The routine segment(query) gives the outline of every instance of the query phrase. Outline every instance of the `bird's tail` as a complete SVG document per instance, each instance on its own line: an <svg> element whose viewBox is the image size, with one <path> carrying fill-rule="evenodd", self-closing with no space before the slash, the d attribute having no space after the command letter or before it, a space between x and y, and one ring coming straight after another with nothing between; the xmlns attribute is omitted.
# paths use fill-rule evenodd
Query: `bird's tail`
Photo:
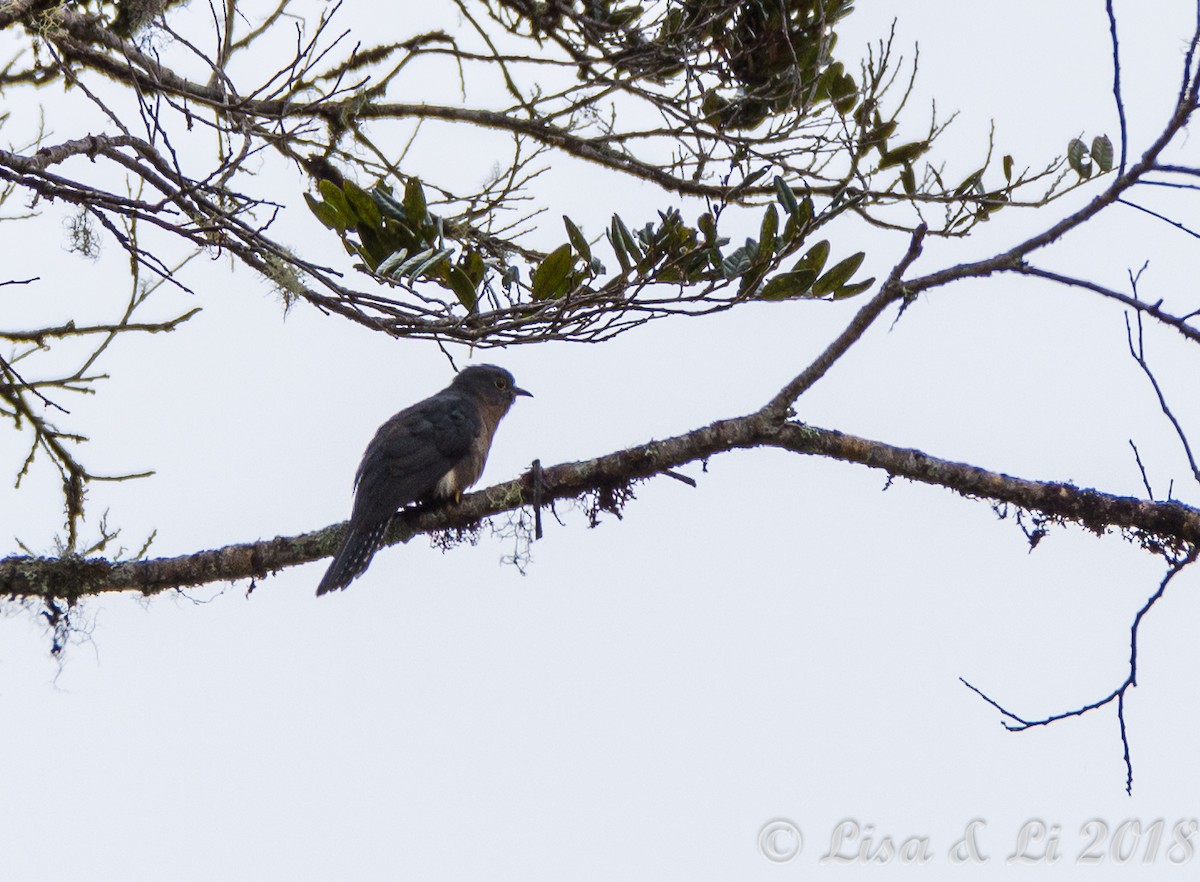
<svg viewBox="0 0 1200 882"><path fill-rule="evenodd" d="M331 591L345 589L350 582L365 571L382 542L390 519L378 524L348 528L343 544L327 570L317 589L318 597Z"/></svg>

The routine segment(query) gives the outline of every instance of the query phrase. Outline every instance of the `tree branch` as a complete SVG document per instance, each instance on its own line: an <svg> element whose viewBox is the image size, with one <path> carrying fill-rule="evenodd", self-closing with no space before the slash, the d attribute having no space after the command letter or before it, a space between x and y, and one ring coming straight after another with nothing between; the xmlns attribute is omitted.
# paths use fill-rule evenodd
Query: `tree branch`
<svg viewBox="0 0 1200 882"><path fill-rule="evenodd" d="M1116 701L1119 732L1123 748L1123 756L1126 769L1126 793L1132 795L1133 765L1125 715L1125 701L1129 689L1137 686L1138 639L1140 626L1144 618L1163 596L1170 582L1183 570L1195 562L1198 550L1194 545L1182 558L1172 560L1171 565L1156 590L1145 602L1134 617L1130 629L1128 674L1123 682L1105 697L1069 710L1032 720L1023 717L1011 711L964 678L959 678L961 683L1013 722L1002 722L1007 730L1017 732L1050 725L1065 719L1082 716Z"/></svg>
<svg viewBox="0 0 1200 882"><path fill-rule="evenodd" d="M531 474L466 495L460 504L407 510L394 519L385 544L402 543L418 533L440 534L447 543L476 529L482 520L540 502L590 497L593 519L602 511L620 512L632 484L735 449L772 447L879 468L892 476L945 487L970 497L1011 504L1060 521L1073 521L1100 535L1111 529L1130 531L1149 547L1183 549L1200 545L1200 510L1180 504L1118 496L1065 483L1030 481L966 464L936 458L922 452L795 422L780 423L762 412L715 423L672 438L655 441L590 460L542 468L536 486ZM74 599L86 595L132 590L148 595L207 583L262 578L275 571L333 555L340 544L345 524L336 524L314 532L235 545L171 558L119 562L102 559L10 557L0 562L0 596Z"/></svg>

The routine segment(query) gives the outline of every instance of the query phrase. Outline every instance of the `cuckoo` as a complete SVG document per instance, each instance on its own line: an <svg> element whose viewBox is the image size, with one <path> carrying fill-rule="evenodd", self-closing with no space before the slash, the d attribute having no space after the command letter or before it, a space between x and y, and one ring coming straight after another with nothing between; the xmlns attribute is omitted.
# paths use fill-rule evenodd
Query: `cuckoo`
<svg viewBox="0 0 1200 882"><path fill-rule="evenodd" d="M457 499L481 476L497 426L517 397L532 394L516 386L510 372L491 364L463 368L446 389L394 415L379 428L366 450L355 477L355 500L343 543L317 588L317 595L344 588L365 571L382 542L393 514L410 503Z"/></svg>

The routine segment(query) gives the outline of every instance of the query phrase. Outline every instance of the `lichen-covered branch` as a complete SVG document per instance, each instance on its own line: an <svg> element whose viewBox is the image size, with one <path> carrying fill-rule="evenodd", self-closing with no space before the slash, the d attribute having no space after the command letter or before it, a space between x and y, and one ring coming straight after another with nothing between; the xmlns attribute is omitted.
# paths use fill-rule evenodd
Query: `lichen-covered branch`
<svg viewBox="0 0 1200 882"><path fill-rule="evenodd" d="M1177 503L1122 497L1061 482L1032 481L831 430L791 421L780 422L763 412L718 422L675 437L654 441L590 460L540 468L536 484L532 474L466 495L460 504L403 512L394 520L387 542L394 544L420 533L441 534L472 530L480 521L535 504L584 498L597 510L619 511L632 484L735 449L771 447L869 466L894 477L945 487L965 496L1015 506L1061 522L1075 522L1094 532L1127 531L1151 547L1191 548L1200 545L1200 510ZM305 534L234 545L171 558L117 562L100 559L11 557L0 562L0 596L70 599L113 591L134 591L149 595L200 584L262 578L275 571L330 556L339 548L343 524Z"/></svg>

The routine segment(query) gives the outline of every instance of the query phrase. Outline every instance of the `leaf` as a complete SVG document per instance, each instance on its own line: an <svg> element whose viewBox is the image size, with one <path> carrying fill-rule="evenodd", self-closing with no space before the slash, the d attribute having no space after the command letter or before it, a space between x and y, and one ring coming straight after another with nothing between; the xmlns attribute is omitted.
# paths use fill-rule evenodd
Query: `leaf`
<svg viewBox="0 0 1200 882"><path fill-rule="evenodd" d="M560 296L564 293L568 277L575 261L575 256L569 244L562 244L548 255L534 273L531 286L531 294L534 300L541 300Z"/></svg>
<svg viewBox="0 0 1200 882"><path fill-rule="evenodd" d="M483 280L487 269L487 265L482 257L477 251L469 250L459 262L459 267L466 275L476 289Z"/></svg>
<svg viewBox="0 0 1200 882"><path fill-rule="evenodd" d="M806 194L804 198L800 203L800 209L796 216L797 222L807 227L811 222L815 215L815 207L811 195Z"/></svg>
<svg viewBox="0 0 1200 882"><path fill-rule="evenodd" d="M774 205L768 205L760 227L760 244L758 250L759 256L770 257L774 252L778 227L778 214Z"/></svg>
<svg viewBox="0 0 1200 882"><path fill-rule="evenodd" d="M880 170L899 165L909 165L929 149L929 141L920 141L903 145L887 151L882 154L878 166Z"/></svg>
<svg viewBox="0 0 1200 882"><path fill-rule="evenodd" d="M821 240L809 249L793 268L793 272L810 271L816 276L820 274L828 258L830 251L830 244L828 240Z"/></svg>
<svg viewBox="0 0 1200 882"><path fill-rule="evenodd" d="M800 209L794 193L790 187L781 176L774 177L774 185L776 190L777 198L783 208L789 215L793 215Z"/></svg>
<svg viewBox="0 0 1200 882"><path fill-rule="evenodd" d="M398 221L405 222L409 220L402 204L396 201L389 190L381 184L373 188L370 195L377 206L384 214Z"/></svg>
<svg viewBox="0 0 1200 882"><path fill-rule="evenodd" d="M777 274L764 285L758 295L761 300L776 301L792 298L800 297L807 293L817 276L816 272L806 269Z"/></svg>
<svg viewBox="0 0 1200 882"><path fill-rule="evenodd" d="M846 285L850 278L860 267L865 257L865 252L859 252L839 262L813 283L812 288L812 296L817 297L825 296Z"/></svg>
<svg viewBox="0 0 1200 882"><path fill-rule="evenodd" d="M835 85L842 77L844 70L844 65L840 62L833 62L820 76L813 91L814 100L821 101L831 99Z"/></svg>
<svg viewBox="0 0 1200 882"><path fill-rule="evenodd" d="M325 202L337 212L341 221L342 229L356 225L354 215L344 193L338 186L327 180L319 180L318 189Z"/></svg>
<svg viewBox="0 0 1200 882"><path fill-rule="evenodd" d="M359 221L354 230L358 237L364 251L371 256L370 263L372 267L377 266L379 262L396 249L403 246L403 243L391 241L385 242L375 229Z"/></svg>
<svg viewBox="0 0 1200 882"><path fill-rule="evenodd" d="M834 108L840 115L844 116L852 111L858 103L858 88L852 75L846 74L834 83L831 92Z"/></svg>
<svg viewBox="0 0 1200 882"><path fill-rule="evenodd" d="M428 248L407 256L395 266L389 275L394 278L412 278L417 275L413 271L438 254L436 248Z"/></svg>
<svg viewBox="0 0 1200 882"><path fill-rule="evenodd" d="M445 273L445 279L459 300L469 312L474 312L478 299L476 285L464 270L456 266L449 266Z"/></svg>
<svg viewBox="0 0 1200 882"><path fill-rule="evenodd" d="M760 179L769 170L770 166L765 166L748 174L744 180L734 188L733 192L738 193L748 188Z"/></svg>
<svg viewBox="0 0 1200 882"><path fill-rule="evenodd" d="M863 139L864 143L871 145L878 145L880 149L881 153L886 152L885 147L886 140L892 136L898 127L898 122L894 120L888 120L890 121L878 123Z"/></svg>
<svg viewBox="0 0 1200 882"><path fill-rule="evenodd" d="M1005 155L1002 161L1003 171L1006 181L1011 183L1014 161L1012 155Z"/></svg>
<svg viewBox="0 0 1200 882"><path fill-rule="evenodd" d="M415 177L410 177L406 183L403 204L406 213L410 222L417 228L425 221L428 213L426 200L420 180Z"/></svg>
<svg viewBox="0 0 1200 882"><path fill-rule="evenodd" d="M415 257L401 266L401 272L415 279L426 277L431 271L449 258L453 253L451 249L430 249L433 253L418 263Z"/></svg>
<svg viewBox="0 0 1200 882"><path fill-rule="evenodd" d="M1113 167L1114 156L1113 145L1109 138L1104 134L1093 139L1090 151L1092 157L1103 172L1111 171Z"/></svg>
<svg viewBox="0 0 1200 882"><path fill-rule="evenodd" d="M614 215L613 221L607 234L609 240L620 264L623 272L628 272L632 267L633 263L626 249L618 228L618 218Z"/></svg>
<svg viewBox="0 0 1200 882"><path fill-rule="evenodd" d="M585 262L590 263L592 259L591 249L589 243L575 223L568 217L564 215L563 220L567 231L568 237L576 252L583 257Z"/></svg>
<svg viewBox="0 0 1200 882"><path fill-rule="evenodd" d="M359 221L377 229L383 226L383 216L372 197L351 181L347 180L344 184L342 189L350 207Z"/></svg>
<svg viewBox="0 0 1200 882"><path fill-rule="evenodd" d="M643 254L630 231L618 215L614 214L613 221L613 229L630 258L638 262L642 258Z"/></svg>
<svg viewBox="0 0 1200 882"><path fill-rule="evenodd" d="M1088 179L1092 174L1091 159L1087 151L1087 147L1081 139L1075 138L1070 141L1068 146L1067 157L1069 165L1078 174L1081 179Z"/></svg>
<svg viewBox="0 0 1200 882"><path fill-rule="evenodd" d="M338 212L328 203L315 199L310 193L303 193L304 197L312 213L324 226L340 233L345 231L346 225L342 223Z"/></svg>
<svg viewBox="0 0 1200 882"><path fill-rule="evenodd" d="M954 196L963 196L972 191L979 191L982 187L982 177L985 170L981 168L969 175L954 189Z"/></svg>
<svg viewBox="0 0 1200 882"><path fill-rule="evenodd" d="M379 276L387 276L398 266L409 257L409 252L405 249L401 249L389 255L379 263L375 271Z"/></svg>
<svg viewBox="0 0 1200 882"><path fill-rule="evenodd" d="M982 200L983 207L989 212L997 211L1006 206L1010 202L1009 197L1005 192L999 191L986 194Z"/></svg>
<svg viewBox="0 0 1200 882"><path fill-rule="evenodd" d="M832 299L837 300L845 299L859 294L867 290L872 287L875 281L875 276L858 283L847 285L843 285L833 292Z"/></svg>
<svg viewBox="0 0 1200 882"><path fill-rule="evenodd" d="M750 268L753 255L757 248L757 244L749 240L751 244L739 248L723 259L721 265L722 274L727 279L732 279L742 275Z"/></svg>
<svg viewBox="0 0 1200 882"><path fill-rule="evenodd" d="M781 243L779 253L784 256L792 253L799 248L803 241L801 228L795 215L790 215L785 224L781 239Z"/></svg>
<svg viewBox="0 0 1200 882"><path fill-rule="evenodd" d="M742 182L727 194L726 200L729 200L746 190L765 174L770 171L770 166L763 166L746 175ZM745 126L745 128L754 128L754 126Z"/></svg>
<svg viewBox="0 0 1200 882"><path fill-rule="evenodd" d="M730 103L727 99L714 90L710 90L704 94L701 105L704 121L709 125L715 128L719 127L727 113Z"/></svg>
<svg viewBox="0 0 1200 882"><path fill-rule="evenodd" d="M906 165L901 173L901 182L905 193L911 196L915 195L916 189L915 174L911 165Z"/></svg>
<svg viewBox="0 0 1200 882"><path fill-rule="evenodd" d="M518 282L520 278L520 267L514 264L505 268L502 278L502 284L506 293L510 290L512 286Z"/></svg>

